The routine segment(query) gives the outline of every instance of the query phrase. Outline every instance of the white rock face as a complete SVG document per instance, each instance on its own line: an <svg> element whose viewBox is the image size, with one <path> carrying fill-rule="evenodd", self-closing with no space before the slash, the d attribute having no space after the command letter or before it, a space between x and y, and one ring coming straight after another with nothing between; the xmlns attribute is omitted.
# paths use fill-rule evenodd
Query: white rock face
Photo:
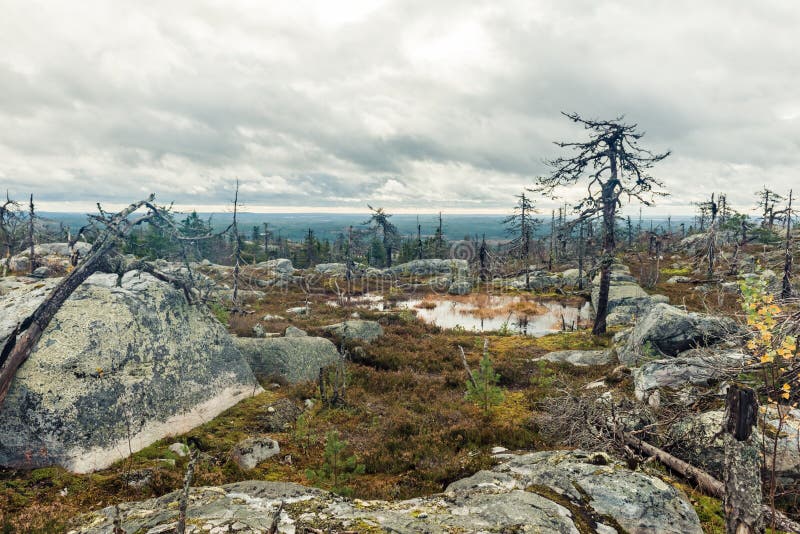
<svg viewBox="0 0 800 534"><path fill-rule="evenodd" d="M54 317L29 359L20 367L0 411L0 466L33 467L57 464L78 473L101 469L158 439L190 430L260 389L242 354L237 350L230 335L205 307L188 304L181 291L136 270L125 275L117 286L117 275L95 274L76 290ZM13 325L36 307L58 280L53 279L11 290L1 301L0 340L6 339Z"/></svg>

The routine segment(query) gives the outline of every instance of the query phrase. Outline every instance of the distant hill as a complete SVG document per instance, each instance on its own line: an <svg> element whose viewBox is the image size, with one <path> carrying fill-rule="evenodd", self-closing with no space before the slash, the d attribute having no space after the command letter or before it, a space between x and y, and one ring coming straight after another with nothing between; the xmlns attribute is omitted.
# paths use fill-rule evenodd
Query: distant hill
<svg viewBox="0 0 800 534"><path fill-rule="evenodd" d="M239 214L241 232L248 237L251 233L254 225L260 226L266 222L274 234L294 240L302 239L308 228L312 229L319 239L335 239L339 234L347 231L348 226L361 227L369 216L362 214L289 213L285 214L267 213L245 213ZM502 221L504 217L500 215L479 215L459 214L449 215L445 213L442 217L444 234L447 240L459 240L468 235L472 236L485 234L488 240L497 240L507 238ZM411 215L405 214L392 215L391 220L398 228L402 235L416 235L418 220L424 237L433 235L438 225L438 215L434 214ZM40 212L42 216L70 227L74 230L86 224L86 214L76 213ZM231 213L198 213L204 220L210 217L214 228L222 230L231 222ZM649 229L652 221L653 227L666 228L667 218L642 220L642 229ZM672 217L673 231L678 231L680 222L686 223L687 227L693 221L691 217ZM545 220L539 233L549 233L549 220ZM185 215L177 215L178 221ZM632 224L638 224L638 218Z"/></svg>

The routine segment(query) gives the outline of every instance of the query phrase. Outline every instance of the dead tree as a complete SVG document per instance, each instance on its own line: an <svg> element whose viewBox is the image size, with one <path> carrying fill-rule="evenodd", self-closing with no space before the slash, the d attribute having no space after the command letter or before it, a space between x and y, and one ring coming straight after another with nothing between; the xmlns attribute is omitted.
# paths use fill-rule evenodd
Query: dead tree
<svg viewBox="0 0 800 534"><path fill-rule="evenodd" d="M28 231L29 245L30 249L29 266L29 270L32 274L36 268L35 253L35 242L34 238L35 228L35 214L33 198L33 193L30 196L29 208Z"/></svg>
<svg viewBox="0 0 800 534"><path fill-rule="evenodd" d="M792 262L793 264L792 252L791 248L792 244L791 233L792 223L791 219L792 215L792 190L790 190L788 200L785 244L785 258L781 297L786 300L792 296L791 280Z"/></svg>
<svg viewBox="0 0 800 534"><path fill-rule="evenodd" d="M510 243L510 252L515 253L522 263L525 274L525 284L526 290L530 290L530 276L529 269L531 246L534 231L540 221L533 217L535 209L532 199L524 193L515 196L518 200L514 208L513 213L504 219L503 223L506 227L506 233L513 237Z"/></svg>
<svg viewBox="0 0 800 534"><path fill-rule="evenodd" d="M758 403L755 392L751 389L734 384L729 387L727 394L727 403L723 434L725 457L723 507L725 513L727 534L755 534L764 532L764 525L762 509L762 489L761 472L762 466L760 446L752 430L757 423Z"/></svg>
<svg viewBox="0 0 800 534"><path fill-rule="evenodd" d="M239 183L237 179L235 189L232 229L234 242L234 261L233 280L232 303L232 307L234 311L239 311L238 293L239 287L241 263L241 256L242 244L241 237L238 230L237 216L238 212L238 201Z"/></svg>
<svg viewBox="0 0 800 534"><path fill-rule="evenodd" d="M638 142L645 135L637 130L637 124L624 124L621 117L610 121L586 120L575 113L563 114L589 131L589 141L569 143L563 142L556 143L559 147L573 149L577 153L570 157L561 157L548 162L553 169L551 176L539 178L536 190L552 196L556 189L573 185L585 179L587 185L587 195L574 207L579 215L573 223L582 221L602 213L604 230L598 303L593 331L596 335L605 333L611 270L616 245L615 234L616 215L623 195L647 205L652 205L654 197L667 194L659 189L664 185L649 174L649 169L668 156L670 152L656 154L639 146Z"/></svg>
<svg viewBox="0 0 800 534"><path fill-rule="evenodd" d="M3 276L5 276L10 268L10 261L14 245L17 228L20 222L19 205L16 201L12 200L7 192L5 201L0 206L0 244L5 248L4 259Z"/></svg>

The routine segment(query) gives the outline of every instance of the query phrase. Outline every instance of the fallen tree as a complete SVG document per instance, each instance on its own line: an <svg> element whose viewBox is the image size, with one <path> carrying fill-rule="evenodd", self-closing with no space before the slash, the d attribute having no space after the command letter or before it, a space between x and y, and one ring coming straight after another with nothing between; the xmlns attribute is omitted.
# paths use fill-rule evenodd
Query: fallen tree
<svg viewBox="0 0 800 534"><path fill-rule="evenodd" d="M646 455L655 458L664 465L687 479L694 480L702 492L710 496L722 499L725 494L725 487L724 483L702 470L638 438L631 433L623 432L623 438L626 444ZM763 509L765 517L780 530L793 533L800 533L800 524L779 511L764 504Z"/></svg>

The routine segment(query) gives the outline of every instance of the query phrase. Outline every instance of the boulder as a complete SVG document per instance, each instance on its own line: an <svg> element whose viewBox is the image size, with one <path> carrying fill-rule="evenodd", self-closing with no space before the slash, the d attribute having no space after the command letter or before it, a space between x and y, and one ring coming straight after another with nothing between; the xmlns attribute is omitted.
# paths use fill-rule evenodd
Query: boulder
<svg viewBox="0 0 800 534"><path fill-rule="evenodd" d="M320 368L339 361L341 357L334 344L328 339L317 337L299 337L255 338L235 338L236 345L248 361L252 370L258 378L267 378L273 375L280 375L290 382L299 382L317 379Z"/></svg>
<svg viewBox="0 0 800 534"><path fill-rule="evenodd" d="M578 286L582 279L585 285L587 282L586 277L584 272L582 277L579 269L567 269L561 273L561 277L563 285L570 286Z"/></svg>
<svg viewBox="0 0 800 534"><path fill-rule="evenodd" d="M307 337L308 333L305 331L296 327L290 325L285 329L284 336L287 337Z"/></svg>
<svg viewBox="0 0 800 534"><path fill-rule="evenodd" d="M292 505L283 507L280 524L299 532L308 529L368 532L420 533L443 534L447 532L530 532L579 534L578 525L590 524L593 531L609 534L616 532L678 534L702 534L700 522L689 500L678 490L656 477L628 470L625 465L602 454L577 451L547 451L528 454L498 454L501 464L449 485L444 493L402 501L353 501L321 490L283 482L249 481L217 487L193 488L189 513L192 523L221 531L266 532L281 502ZM179 512L176 505L181 493L177 491L161 497L119 506L121 528L127 532L158 532L160 528L173 528ZM111 530L116 512L113 505L78 519L75 534L97 534Z"/></svg>
<svg viewBox="0 0 800 534"><path fill-rule="evenodd" d="M36 257L36 261L39 265L62 271L70 265L69 261L71 254L68 243L47 243L34 246L34 253ZM30 249L25 249L9 259L9 266L12 271L28 271L30 268ZM74 246L80 257L85 256L91 248L91 244L83 242L77 242Z"/></svg>
<svg viewBox="0 0 800 534"><path fill-rule="evenodd" d="M687 283L691 282L692 278L685 276L681 276L677 275L669 278L666 282L666 284L674 285L675 284L683 283Z"/></svg>
<svg viewBox="0 0 800 534"><path fill-rule="evenodd" d="M448 293L452 295L466 295L472 292L472 285L470 281L464 280L456 280L451 283L448 288Z"/></svg>
<svg viewBox="0 0 800 534"><path fill-rule="evenodd" d="M237 443L233 448L231 452L231 458L242 470L250 470L256 467L260 463L280 453L280 448L278 442L266 436L256 437L247 438Z"/></svg>
<svg viewBox="0 0 800 534"><path fill-rule="evenodd" d="M612 350L563 350L549 353L537 359L553 362L568 363L577 366L588 366L607 365L615 362L615 358Z"/></svg>
<svg viewBox="0 0 800 534"><path fill-rule="evenodd" d="M689 350L676 357L650 361L632 371L634 381L636 398L641 401L648 401L654 392L661 389L676 391L682 390L688 386L714 387L729 376L731 369L741 369L746 359L745 355L734 351L697 355L697 351Z"/></svg>
<svg viewBox="0 0 800 534"><path fill-rule="evenodd" d="M664 356L675 356L681 352L692 348L713 345L736 331L736 325L731 319L699 313L690 313L665 303L658 303L639 319L627 336L624 346L618 348L618 356L621 363L631 366L647 360L660 358Z"/></svg>
<svg viewBox="0 0 800 534"><path fill-rule="evenodd" d="M23 467L58 465L77 473L101 469L163 437L188 431L260 389L246 361L223 326L202 306L190 305L179 290L146 274L133 271L124 274L118 287L118 275L95 274L78 288L55 315L29 358L18 370L0 412L0 466ZM58 279L49 279L14 290L0 300L0 341L9 335L8 327L27 316L45 297Z"/></svg>
<svg viewBox="0 0 800 534"><path fill-rule="evenodd" d="M323 329L340 337L345 337L349 339L371 342L383 335L383 329L381 325L375 321L353 319L324 327Z"/></svg>

